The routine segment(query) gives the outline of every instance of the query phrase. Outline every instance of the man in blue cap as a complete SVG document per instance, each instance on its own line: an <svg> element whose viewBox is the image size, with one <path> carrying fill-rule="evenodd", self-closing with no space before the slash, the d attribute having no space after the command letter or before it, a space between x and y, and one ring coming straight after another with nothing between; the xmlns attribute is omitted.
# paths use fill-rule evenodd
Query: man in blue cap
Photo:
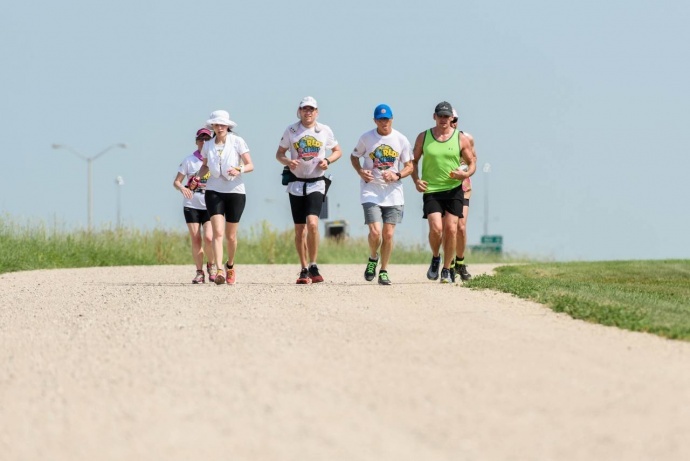
<svg viewBox="0 0 690 461"><path fill-rule="evenodd" d="M413 168L412 161L412 150L409 140L402 134L393 128L393 112L387 104L379 104L374 111L374 120L376 128L366 132L360 138L350 158L353 167L360 177L360 192L365 222L369 229L368 240L370 251L369 259L364 274L365 280L372 281L376 276L376 268L379 263L378 284L385 285L391 284L387 269L393 247L393 237L396 225L402 221L404 205L404 197L401 179L411 174Z"/></svg>

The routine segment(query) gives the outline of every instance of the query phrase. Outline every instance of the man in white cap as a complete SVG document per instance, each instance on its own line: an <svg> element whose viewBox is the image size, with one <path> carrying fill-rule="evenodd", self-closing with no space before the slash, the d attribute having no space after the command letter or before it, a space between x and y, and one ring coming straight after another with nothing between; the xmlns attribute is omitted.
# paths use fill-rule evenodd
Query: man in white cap
<svg viewBox="0 0 690 461"><path fill-rule="evenodd" d="M427 272L427 279L438 280L441 263L440 249L442 245L444 251L440 279L440 283L452 283L450 267L455 256L458 219L462 216L463 202L462 181L473 174L476 167L468 137L460 135L451 125L453 113L451 104L443 100L435 108L433 117L436 122L435 126L422 132L417 136L414 148L413 170L412 175L417 190L423 193L423 212L429 226L429 242L432 252L431 264ZM462 170L460 165L461 159L468 167L467 171ZM422 160L422 174L420 179L418 167Z"/></svg>
<svg viewBox="0 0 690 461"><path fill-rule="evenodd" d="M467 223L470 199L472 191L471 178L467 177L462 183L463 195L463 209L462 216L458 221L458 229L456 241L456 257L454 261L451 265L451 277L454 282L456 275L460 275L462 281L466 281L472 278L468 271L465 263L464 256L467 240ZM477 159L473 136L467 132L460 131L460 135L467 137L470 142L471 148L471 153L476 163ZM451 122L451 126L456 129L458 125L458 115L456 109L453 109L453 118ZM461 161L461 170L467 167L465 163Z"/></svg>
<svg viewBox="0 0 690 461"><path fill-rule="evenodd" d="M319 218L329 182L324 174L331 164L341 157L341 149L330 127L317 122L318 116L318 103L313 97L307 96L300 101L297 112L300 121L288 126L282 136L276 154L276 159L283 165L288 167L293 176L287 186L295 230L295 245L300 260L301 270L296 284L320 283L324 280L317 266L319 238ZM330 149L330 157L326 154Z"/></svg>
<svg viewBox="0 0 690 461"><path fill-rule="evenodd" d="M376 128L366 132L360 138L350 158L353 167L360 177L360 193L365 221L369 228L368 239L370 254L364 274L365 280L372 281L376 275L376 268L380 260L378 283L385 286L391 284L387 269L393 247L393 238L396 224L402 222L404 203L404 197L401 179L412 172L412 156L410 142L404 135L393 128L393 112L387 104L379 104L374 111L374 121Z"/></svg>

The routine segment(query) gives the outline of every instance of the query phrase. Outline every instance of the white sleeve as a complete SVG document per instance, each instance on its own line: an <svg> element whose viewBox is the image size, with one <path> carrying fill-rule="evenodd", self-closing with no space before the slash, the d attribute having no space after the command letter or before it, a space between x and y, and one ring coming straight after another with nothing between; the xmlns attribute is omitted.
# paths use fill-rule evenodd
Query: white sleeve
<svg viewBox="0 0 690 461"><path fill-rule="evenodd" d="M328 126L327 133L326 148L330 150L331 150L336 146L338 145L338 141L335 139L333 131Z"/></svg>
<svg viewBox="0 0 690 461"><path fill-rule="evenodd" d="M290 143L289 126L284 132L279 143L279 147L281 147L289 150L290 146Z"/></svg>
<svg viewBox="0 0 690 461"><path fill-rule="evenodd" d="M360 158L364 155L366 154L366 145L364 140L364 136L361 136L358 141L356 146L353 151L351 155L355 157Z"/></svg>
<svg viewBox="0 0 690 461"><path fill-rule="evenodd" d="M235 141L235 147L236 151L240 156L249 152L249 149L247 144L245 140L242 138L238 136Z"/></svg>
<svg viewBox="0 0 690 461"><path fill-rule="evenodd" d="M186 157L179 166L178 169L178 173L182 174L186 176L187 176L188 164Z"/></svg>
<svg viewBox="0 0 690 461"><path fill-rule="evenodd" d="M400 153L400 160L403 164L412 160L412 148L410 143L408 139L403 135L401 135L401 140L403 146Z"/></svg>

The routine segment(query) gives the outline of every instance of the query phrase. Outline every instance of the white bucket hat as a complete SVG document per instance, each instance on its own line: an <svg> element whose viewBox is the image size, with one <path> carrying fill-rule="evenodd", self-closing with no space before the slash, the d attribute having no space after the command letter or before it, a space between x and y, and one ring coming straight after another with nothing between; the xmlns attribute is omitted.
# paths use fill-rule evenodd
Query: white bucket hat
<svg viewBox="0 0 690 461"><path fill-rule="evenodd" d="M234 121L230 120L229 113L224 110L217 110L212 112L208 120L206 121L206 125L210 128L214 124L225 125L232 129L238 125Z"/></svg>

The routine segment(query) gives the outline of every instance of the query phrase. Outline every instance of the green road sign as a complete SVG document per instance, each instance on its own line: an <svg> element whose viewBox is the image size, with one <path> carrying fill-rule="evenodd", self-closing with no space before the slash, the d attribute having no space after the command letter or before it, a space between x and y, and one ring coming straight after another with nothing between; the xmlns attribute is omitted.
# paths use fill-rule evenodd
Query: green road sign
<svg viewBox="0 0 690 461"><path fill-rule="evenodd" d="M481 236L481 243L484 244L502 245L503 241L503 237L500 235L485 235Z"/></svg>

